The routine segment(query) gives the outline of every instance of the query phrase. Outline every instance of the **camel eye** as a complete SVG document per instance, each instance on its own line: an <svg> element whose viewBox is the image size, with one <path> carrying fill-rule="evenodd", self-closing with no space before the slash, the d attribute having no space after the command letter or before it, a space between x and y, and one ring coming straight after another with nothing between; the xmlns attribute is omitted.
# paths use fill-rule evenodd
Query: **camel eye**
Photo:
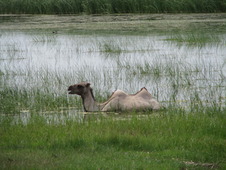
<svg viewBox="0 0 226 170"><path fill-rule="evenodd" d="M84 87L80 85L76 86L80 89L82 89Z"/></svg>

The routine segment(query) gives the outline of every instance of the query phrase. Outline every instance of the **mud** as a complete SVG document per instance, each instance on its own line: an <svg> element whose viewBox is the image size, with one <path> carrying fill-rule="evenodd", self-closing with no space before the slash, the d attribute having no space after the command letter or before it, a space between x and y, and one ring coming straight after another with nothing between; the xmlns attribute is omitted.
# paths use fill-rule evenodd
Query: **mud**
<svg viewBox="0 0 226 170"><path fill-rule="evenodd" d="M226 13L215 13L213 14L145 14L141 15L133 14L111 15L0 15L0 30L16 30L51 29L55 32L82 31L136 31L146 32L149 33L159 31L173 31L189 29L194 28L194 25L199 27L207 27L211 29L210 26L220 29L224 31L226 27Z"/></svg>

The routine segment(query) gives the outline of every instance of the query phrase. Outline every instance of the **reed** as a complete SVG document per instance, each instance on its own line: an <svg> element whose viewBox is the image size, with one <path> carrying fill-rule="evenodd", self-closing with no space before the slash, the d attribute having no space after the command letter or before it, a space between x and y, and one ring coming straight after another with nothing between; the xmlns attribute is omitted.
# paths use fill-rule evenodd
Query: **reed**
<svg viewBox="0 0 226 170"><path fill-rule="evenodd" d="M226 5L224 0L177 0L173 1L163 0L60 0L56 1L52 0L39 0L35 1L29 0L22 0L18 1L10 0L1 0L0 9L1 13L4 14L14 13L15 14L25 14L23 13L30 14L79 14L83 13L90 14L95 14L118 13L177 13L186 12L184 13L193 12L191 13L198 12L226 12Z"/></svg>

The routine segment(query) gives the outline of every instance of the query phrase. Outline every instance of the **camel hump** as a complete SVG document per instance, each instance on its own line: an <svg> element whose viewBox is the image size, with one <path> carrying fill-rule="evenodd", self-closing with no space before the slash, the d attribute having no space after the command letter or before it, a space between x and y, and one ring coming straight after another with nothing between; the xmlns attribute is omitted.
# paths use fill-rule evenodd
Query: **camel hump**
<svg viewBox="0 0 226 170"><path fill-rule="evenodd" d="M121 90L116 90L116 91L112 93L111 97L118 97L123 98L127 96L128 94Z"/></svg>
<svg viewBox="0 0 226 170"><path fill-rule="evenodd" d="M141 90L135 94L136 97L140 97L146 99L152 99L153 97L152 96L144 86L142 89L141 87Z"/></svg>
<svg viewBox="0 0 226 170"><path fill-rule="evenodd" d="M140 91L144 90L149 91L145 88L147 87L143 87L143 89L142 87Z"/></svg>

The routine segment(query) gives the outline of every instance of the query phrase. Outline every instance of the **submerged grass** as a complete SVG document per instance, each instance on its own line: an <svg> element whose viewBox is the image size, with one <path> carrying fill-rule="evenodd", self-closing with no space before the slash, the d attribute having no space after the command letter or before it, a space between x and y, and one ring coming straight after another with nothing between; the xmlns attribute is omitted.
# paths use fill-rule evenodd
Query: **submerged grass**
<svg viewBox="0 0 226 170"><path fill-rule="evenodd" d="M30 112L35 111L48 111L59 110L60 108L75 107L76 105L80 105L76 98L72 99L69 100L67 96L65 95L57 95L53 93L49 93L43 92L38 89L29 90L21 89L20 89L7 88L1 91L0 92L0 113L3 114L15 114L19 113L24 110L29 110Z"/></svg>
<svg viewBox="0 0 226 170"><path fill-rule="evenodd" d="M6 120L1 123L0 130L1 137L0 144L1 153L0 154L0 163L1 169L16 168L72 168L83 169L87 168L100 169L107 168L116 169L120 168L127 169L135 169L139 168L144 169L158 169L199 168L205 169L207 164L220 169L226 168L225 160L226 156L225 138L225 125L226 123L225 110L217 112L195 112L188 114L182 110L173 109L147 116L145 119L140 119L135 116L130 120L115 121L114 119L104 119L98 122L94 121L79 123L68 121L64 124L57 124L51 125L46 123L43 119L38 116L33 116L32 121L26 125L20 124L10 124L10 120ZM190 162L191 164L185 163Z"/></svg>
<svg viewBox="0 0 226 170"><path fill-rule="evenodd" d="M225 42L220 38L218 34L214 33L204 32L200 31L191 31L193 32L185 33L177 33L173 35L165 40L170 41L177 43L180 45L185 44L189 46L195 46L202 47L208 44L221 44L221 43L225 44Z"/></svg>
<svg viewBox="0 0 226 170"><path fill-rule="evenodd" d="M22 0L18 1L10 0L1 0L0 5L0 9L1 13L28 14L78 14L82 13L91 14L121 13L177 13L186 12L186 13L190 12L194 13L195 12L226 12L226 4L224 0L176 0L172 1L164 0L60 0L56 1L52 0L39 0L35 1L29 0Z"/></svg>
<svg viewBox="0 0 226 170"><path fill-rule="evenodd" d="M105 43L100 43L100 47L99 47L101 52L110 53L115 53L120 54L122 51L121 47L118 45L111 42L103 42Z"/></svg>

